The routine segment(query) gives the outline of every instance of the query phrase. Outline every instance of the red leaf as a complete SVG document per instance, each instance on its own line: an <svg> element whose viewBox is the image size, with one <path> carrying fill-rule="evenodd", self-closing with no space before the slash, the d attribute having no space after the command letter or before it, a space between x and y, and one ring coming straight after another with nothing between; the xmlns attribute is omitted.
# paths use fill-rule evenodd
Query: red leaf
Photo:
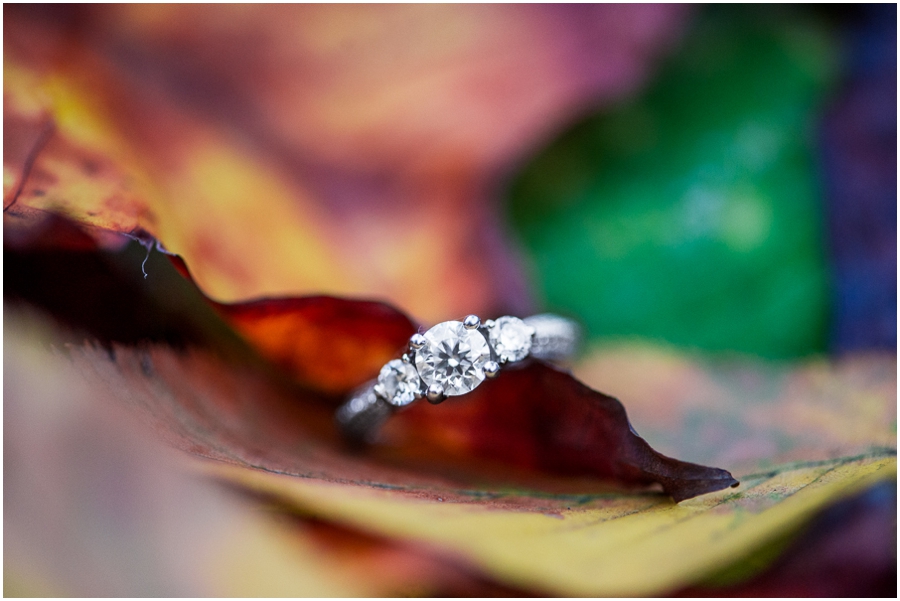
<svg viewBox="0 0 900 601"><path fill-rule="evenodd" d="M410 452L457 456L461 462L484 459L552 474L590 477L634 485L644 485L657 482L677 501L739 484L727 471L679 461L659 454L635 433L628 421L625 409L617 399L588 388L568 373L539 361L533 361L520 369L508 370L459 401L444 403L436 407L420 404L397 416L393 434L410 441Z"/></svg>
<svg viewBox="0 0 900 601"><path fill-rule="evenodd" d="M298 383L311 390L291 397L278 393L253 393L231 396L223 391L241 387L237 380L223 389L219 381L209 394L198 396L181 378L194 378L193 370L167 381L174 388L169 400L182 408L165 408L160 429L181 432L186 440L179 445L206 456L243 457L246 464L284 473L316 472L322 478L340 480L374 480L344 460L328 414L343 399L326 393L347 392L364 380L375 376L382 363L398 353L416 327L400 312L384 304L322 296L263 300L225 305L208 299L192 284L181 292L207 303L266 358L286 369ZM386 465L396 462L407 475L445 473L449 466L458 481L530 480L537 487L547 486L546 476L580 476L632 487L657 483L677 501L738 484L727 471L673 460L656 452L631 429L623 406L615 399L584 386L570 374L535 360L518 369L510 370L466 396L434 407L423 402L399 413L387 427L388 447L372 450ZM94 330L107 320L71 314L70 305L80 306L85 314L116 301L136 303L135 297L118 294L126 286L100 285L96 276L71 279L64 311L56 301L51 289L26 299L81 327ZM9 291L14 295L51 267L41 263L42 254L21 249L7 254L15 262L29 265L26 276L13 268ZM185 327L183 312L173 321L171 299L169 305L145 303L142 320ZM206 348L217 348L210 329L197 324L186 343L193 344L206 335ZM177 416L184 411L204 417L202 425L185 426ZM311 456L291 442L303 438L321 449ZM226 426L227 415L241 415L253 425ZM159 269L167 262L156 262L153 277L165 280ZM177 270L189 277L186 265L175 257ZM121 269L106 272L105 279L121 277ZM105 324L102 339L117 340ZM127 343L139 339L140 331L128 333ZM55 269L61 258L49 257L47 263ZM240 369L245 373L256 368L250 361ZM77 303L80 295L91 302Z"/></svg>
<svg viewBox="0 0 900 601"><path fill-rule="evenodd" d="M304 384L328 392L344 392L364 382L403 347L416 328L409 318L399 311L381 302L349 300L326 296L310 296L298 298L273 298L233 304L220 303L204 297L229 324L264 356ZM192 281L188 268L181 257L173 256L171 260L180 273Z"/></svg>

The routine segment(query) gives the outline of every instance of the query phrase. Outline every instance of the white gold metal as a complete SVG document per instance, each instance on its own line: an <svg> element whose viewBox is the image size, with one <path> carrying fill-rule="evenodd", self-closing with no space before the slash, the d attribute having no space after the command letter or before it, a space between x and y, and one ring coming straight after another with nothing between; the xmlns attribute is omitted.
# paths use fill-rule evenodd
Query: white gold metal
<svg viewBox="0 0 900 601"><path fill-rule="evenodd" d="M581 334L580 328L574 321L552 314L541 314L525 318L524 323L535 328L535 332L532 343L532 347L529 355L536 358L548 360L563 360L575 353Z"/></svg>
<svg viewBox="0 0 900 601"><path fill-rule="evenodd" d="M378 428L395 411L423 397L433 404L442 403L447 397L463 395L475 389L486 379L494 379L505 366L520 362L530 357L547 360L560 360L572 355L576 349L580 335L580 328L571 320L551 314L542 314L523 319L507 316L482 322L477 315L469 315L462 321L448 321L437 324L424 333L416 333L410 337L408 351L383 367L377 379L357 390L335 415L338 426L347 437L356 442L371 442Z"/></svg>
<svg viewBox="0 0 900 601"><path fill-rule="evenodd" d="M499 373L500 369L500 364L495 361L490 361L485 364L483 369L486 377L488 378L492 378L496 377Z"/></svg>
<svg viewBox="0 0 900 601"><path fill-rule="evenodd" d="M433 404L437 404L445 400L445 396L443 387L437 383L429 385L426 391L425 396L428 401Z"/></svg>
<svg viewBox="0 0 900 601"><path fill-rule="evenodd" d="M471 330L479 328L481 324L480 318L476 315L470 314L463 320L463 324L465 328Z"/></svg>
<svg viewBox="0 0 900 601"><path fill-rule="evenodd" d="M409 345L412 350L416 350L420 349L424 345L426 341L423 335L419 333L416 333L411 336L409 343Z"/></svg>

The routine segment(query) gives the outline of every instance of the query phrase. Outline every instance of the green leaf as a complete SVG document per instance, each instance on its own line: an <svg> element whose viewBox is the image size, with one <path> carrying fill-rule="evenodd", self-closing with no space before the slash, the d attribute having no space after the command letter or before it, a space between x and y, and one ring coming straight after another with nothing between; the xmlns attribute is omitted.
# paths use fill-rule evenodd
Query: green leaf
<svg viewBox="0 0 900 601"><path fill-rule="evenodd" d="M798 356L823 350L826 312L826 272L822 249L821 209L811 152L816 112L831 75L828 33L801 14L785 15L776 22L752 8L712 8L701 15L682 47L643 96L611 112L594 115L573 127L533 160L512 186L510 214L531 260L540 287L550 308L579 316L594 339L640 336L713 351L729 350L778 357Z"/></svg>

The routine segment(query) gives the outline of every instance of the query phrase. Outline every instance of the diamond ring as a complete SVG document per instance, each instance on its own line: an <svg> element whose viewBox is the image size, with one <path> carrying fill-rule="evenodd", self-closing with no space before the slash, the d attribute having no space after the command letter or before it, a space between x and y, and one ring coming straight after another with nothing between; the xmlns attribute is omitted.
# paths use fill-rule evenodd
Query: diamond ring
<svg viewBox="0 0 900 601"><path fill-rule="evenodd" d="M563 359L573 354L579 340L579 328L572 320L550 314L541 314L523 319L507 316L482 323L478 316L470 315L461 321L445 321L422 333L415 334L410 338L408 351L400 358L389 361L381 370L377 378L358 389L336 413L336 420L343 433L351 439L369 441L382 423L395 410L423 398L436 405L449 397L463 395L475 389L486 379L496 377L504 366L532 357L549 360Z"/></svg>

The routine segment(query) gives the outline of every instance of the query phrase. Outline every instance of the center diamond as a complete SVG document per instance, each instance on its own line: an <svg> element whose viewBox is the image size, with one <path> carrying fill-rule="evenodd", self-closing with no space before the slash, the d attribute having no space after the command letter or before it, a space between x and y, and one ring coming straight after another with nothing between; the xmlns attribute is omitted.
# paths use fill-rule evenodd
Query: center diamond
<svg viewBox="0 0 900 601"><path fill-rule="evenodd" d="M468 330L461 321L448 321L436 325L424 334L425 342L424 346L416 352L415 362L419 375L426 385L439 384L444 390L444 394L448 396L463 395L476 387L485 379L484 364L490 360L490 349L484 336L477 330Z"/></svg>

